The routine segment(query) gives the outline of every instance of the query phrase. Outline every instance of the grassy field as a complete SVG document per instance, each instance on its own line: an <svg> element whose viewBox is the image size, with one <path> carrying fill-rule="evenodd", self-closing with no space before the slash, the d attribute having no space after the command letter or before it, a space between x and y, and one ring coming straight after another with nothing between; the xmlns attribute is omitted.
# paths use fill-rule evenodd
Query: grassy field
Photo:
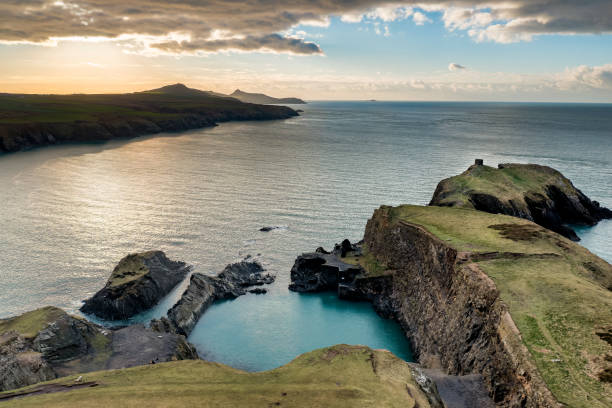
<svg viewBox="0 0 612 408"><path fill-rule="evenodd" d="M53 307L48 306L28 312L16 317L3 320L0 320L0 334L10 331L14 331L20 334L24 337L30 339L34 338L38 333L40 331L46 327L48 322L55 320L65 314L63 310Z"/></svg>
<svg viewBox="0 0 612 408"><path fill-rule="evenodd" d="M131 254L122 259L118 265L116 266L108 280L106 286L111 287L115 287L136 280L149 273L149 269L145 265L143 261L155 255L155 251L148 252L137 254Z"/></svg>
<svg viewBox="0 0 612 408"><path fill-rule="evenodd" d="M349 408L368 407L430 407L427 399L415 382L408 364L386 351L374 350L361 346L338 345L303 354L287 365L271 371L256 373L248 373L219 364L201 361L182 361L118 370L90 373L83 376L82 382L96 382L98 386L63 392L25 397L5 402L6 406L17 407L78 407L82 408L106 406L121 407L237 407L345 407ZM74 384L75 376L44 384Z"/></svg>
<svg viewBox="0 0 612 408"><path fill-rule="evenodd" d="M391 209L392 220L420 226L458 250L474 253L499 252L495 257L474 257L480 268L492 278L509 310L536 365L553 394L562 402L572 407L612 407L612 385L604 370L612 368L612 291L612 266L580 246L561 236L528 221L503 215L495 215L467 209L436 207L401 206Z"/></svg>

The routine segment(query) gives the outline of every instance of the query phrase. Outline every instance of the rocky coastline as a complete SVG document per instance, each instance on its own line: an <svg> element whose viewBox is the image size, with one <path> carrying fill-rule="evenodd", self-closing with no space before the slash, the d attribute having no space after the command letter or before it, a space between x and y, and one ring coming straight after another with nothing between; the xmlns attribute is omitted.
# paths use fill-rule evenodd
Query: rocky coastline
<svg viewBox="0 0 612 408"><path fill-rule="evenodd" d="M346 240L329 253L320 248L316 252L303 254L297 258L291 272L290 290L300 292L335 291L341 299L370 301L379 315L396 320L404 331L420 364L429 369L441 369L443 374L452 376L442 381L456 382L458 376L480 375L492 402L499 407L560 407L565 405L551 392L548 382L553 374L542 375L542 361L563 364L563 358L552 359L534 345L525 343L524 334L517 326L500 288L481 266L498 263L505 268L508 261L528 265L540 271L544 268L559 268L558 262L568 257L570 264L582 263L575 276L585 276L591 284L599 285L599 298L593 301L604 305L609 302L612 274L612 266L552 232L522 221L515 227L507 222L513 218L505 217L506 224L493 224L494 230L502 228L501 238L510 246L517 242L525 242L528 248L536 242L544 247L556 248L557 253L533 253L481 251L468 242L464 251L433 234L418 224L397 219L397 213L428 213L428 207L393 208L384 206L374 212L366 227L363 241L353 245ZM590 356L591 362L572 375L582 375L574 386L590 379L590 375L596 376L605 389L610 363L600 363L612 354L608 345L608 354ZM458 210L457 221L466 222L475 219L500 216L481 216L474 210ZM593 333L598 327L596 323L593 328L575 329L573 336L587 336L590 342L601 342ZM433 221L447 215L448 209L432 215ZM593 398L586 395L576 400L583 401ZM552 303L551 310L558 310L560 305ZM551 291L566 290L550 286Z"/></svg>
<svg viewBox="0 0 612 408"><path fill-rule="evenodd" d="M515 210L525 204L530 212L505 214L496 207L480 207L473 189L459 191L441 181L429 206L379 207L366 224L363 240L353 244L347 239L328 252L323 248L298 256L291 271L289 289L296 292L335 291L341 299L371 302L378 314L399 322L419 363L409 365L410 374L431 407L598 407L609 407L612 364L612 296L612 266L563 236L574 238L565 228L564 221L581 219L585 223L607 217L609 211L585 196L556 170L533 165L502 165L496 170L478 163L468 169L468 177L499 177L498 170L540 175L528 182L512 173L511 187L516 189L516 179L530 188L521 203L506 196L492 195L483 202L509 202ZM229 265L215 277L195 272L180 300L162 318L151 321L150 327L135 325L109 330L54 308L40 309L15 318L0 320L0 391L72 374L186 359L197 359L197 351L186 340L202 315L215 300L238 298L247 293L265 293L263 286L274 281L259 262L250 257ZM153 306L192 271L186 263L169 260L161 250L129 255L119 262L104 288L86 302L81 311L110 319L125 319ZM324 355L330 361L341 353L369 352L356 346L340 346ZM546 214L559 224L536 223L539 215ZM531 205L539 193L533 191L546 191L539 202L542 212Z"/></svg>
<svg viewBox="0 0 612 408"><path fill-rule="evenodd" d="M192 274L189 286L175 306L168 311L168 317L152 321L149 328L139 324L108 328L68 314L62 310L54 307L38 309L10 319L0 320L0 392L79 373L123 368L188 359L198 359L197 350L186 339L200 317L215 300L237 298L256 288L265 293L261 286L274 282L274 276L267 273L258 261L247 256L243 261L227 265L219 275L213 277L197 273ZM106 286L88 301L82 310L110 320L127 318L154 305L189 273L191 268L183 262L169 260L161 250L127 255L117 265L110 276Z"/></svg>

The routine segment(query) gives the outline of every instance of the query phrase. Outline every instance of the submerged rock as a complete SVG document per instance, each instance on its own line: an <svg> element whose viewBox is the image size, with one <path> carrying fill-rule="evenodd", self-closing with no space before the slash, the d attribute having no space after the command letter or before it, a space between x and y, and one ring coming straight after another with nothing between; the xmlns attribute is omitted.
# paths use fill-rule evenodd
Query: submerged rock
<svg viewBox="0 0 612 408"><path fill-rule="evenodd" d="M435 191L429 205L440 206L470 208L491 213L498 213L527 219L575 241L580 240L575 232L566 224L593 225L603 219L612 218L612 211L587 197L559 172L549 167L532 164L498 164L498 169L480 164L473 165L461 174L441 181Z"/></svg>
<svg viewBox="0 0 612 408"><path fill-rule="evenodd" d="M152 307L156 304L178 284L185 278L191 268L183 262L173 261L167 258L163 251L151 251L142 253L131 254L122 259L113 271L105 286L91 298L87 299L80 310L84 313L93 314L101 318L109 320L124 320Z"/></svg>
<svg viewBox="0 0 612 408"><path fill-rule="evenodd" d="M215 300L230 299L246 294L249 287L271 284L276 278L272 275L263 273L265 270L259 262L245 259L243 261L227 265L223 271L216 277L195 273L191 277L189 286L180 299L168 312L166 317L151 321L151 328L161 332L175 332L186 336L190 334L201 316ZM265 293L265 289L257 288L255 293Z"/></svg>

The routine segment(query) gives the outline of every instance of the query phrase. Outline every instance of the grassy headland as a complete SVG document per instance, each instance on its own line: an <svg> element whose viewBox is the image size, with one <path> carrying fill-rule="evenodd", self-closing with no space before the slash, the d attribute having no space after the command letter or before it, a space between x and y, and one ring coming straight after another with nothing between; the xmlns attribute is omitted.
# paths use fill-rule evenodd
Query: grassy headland
<svg viewBox="0 0 612 408"><path fill-rule="evenodd" d="M178 131L214 125L219 122L235 120L252 120L283 119L298 115L295 111L287 107L279 106L268 106L244 103L236 99L193 89L178 84L149 91L125 94L110 94L88 95L84 94L62 95L0 94L0 152L10 152L37 146L65 142L105 140L121 137L130 137L167 131Z"/></svg>
<svg viewBox="0 0 612 408"><path fill-rule="evenodd" d="M219 364L202 361L181 361L117 370L84 374L82 381L98 384L94 387L86 387L69 391L32 396L11 400L11 407L51 407L148 406L153 407L186 406L216 407L227 406L254 407L278 406L287 407L344 407L351 408L376 406L393 407L429 407L428 399L415 381L413 373L409 365L387 351L373 350L363 346L338 345L303 354L290 363L275 370L257 373L248 373ZM75 384L74 376L44 384ZM24 392L41 386L37 385L15 391Z"/></svg>

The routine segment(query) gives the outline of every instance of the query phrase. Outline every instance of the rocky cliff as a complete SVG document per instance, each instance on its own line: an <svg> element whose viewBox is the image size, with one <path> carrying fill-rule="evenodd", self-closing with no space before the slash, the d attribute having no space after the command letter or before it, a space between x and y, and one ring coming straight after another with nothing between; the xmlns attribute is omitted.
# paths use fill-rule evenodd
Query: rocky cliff
<svg viewBox="0 0 612 408"><path fill-rule="evenodd" d="M460 175L443 180L439 183L429 205L470 208L491 213L499 213L527 219L563 235L575 241L579 240L576 234L567 224L592 225L603 219L612 218L612 211L591 200L579 190L565 177L559 172L549 167L532 164L499 164L497 169L483 165L479 162Z"/></svg>
<svg viewBox="0 0 612 408"><path fill-rule="evenodd" d="M108 369L122 368L159 362L197 358L196 350L182 336L170 333L161 335L141 325L130 326L116 330L109 330L82 319L69 315L60 309L50 307L46 307L10 319L0 320L0 391L12 389L73 374Z"/></svg>
<svg viewBox="0 0 612 408"><path fill-rule="evenodd" d="M243 261L227 265L223 271L216 277L195 273L191 277L189 286L180 299L168 312L166 317L151 322L151 328L161 332L173 332L188 336L201 316L215 300L232 299L245 294L250 287L271 284L275 277L269 274L263 274L264 270L260 263L247 258ZM265 293L266 289L259 289L257 293Z"/></svg>
<svg viewBox="0 0 612 408"><path fill-rule="evenodd" d="M93 314L106 320L124 320L155 305L179 283L185 278L191 268L183 262L172 261L161 251L151 251L142 253L131 254L122 259L114 269L105 286L91 298L86 300L81 308L82 313Z"/></svg>
<svg viewBox="0 0 612 408"><path fill-rule="evenodd" d="M337 261L362 267L362 271L353 281L338 284L336 288L340 297L370 300L380 314L396 319L402 326L421 364L431 367L440 367L449 374L482 374L492 399L500 407L606 407L612 403L608 373L612 367L612 346L609 341L612 317L612 266L570 241L530 222L507 216L451 208L403 206L398 208L381 207L367 223L363 244L356 251L350 251ZM308 283L317 282L321 271L315 268L301 270L299 258L292 276L292 289L317 290Z"/></svg>

